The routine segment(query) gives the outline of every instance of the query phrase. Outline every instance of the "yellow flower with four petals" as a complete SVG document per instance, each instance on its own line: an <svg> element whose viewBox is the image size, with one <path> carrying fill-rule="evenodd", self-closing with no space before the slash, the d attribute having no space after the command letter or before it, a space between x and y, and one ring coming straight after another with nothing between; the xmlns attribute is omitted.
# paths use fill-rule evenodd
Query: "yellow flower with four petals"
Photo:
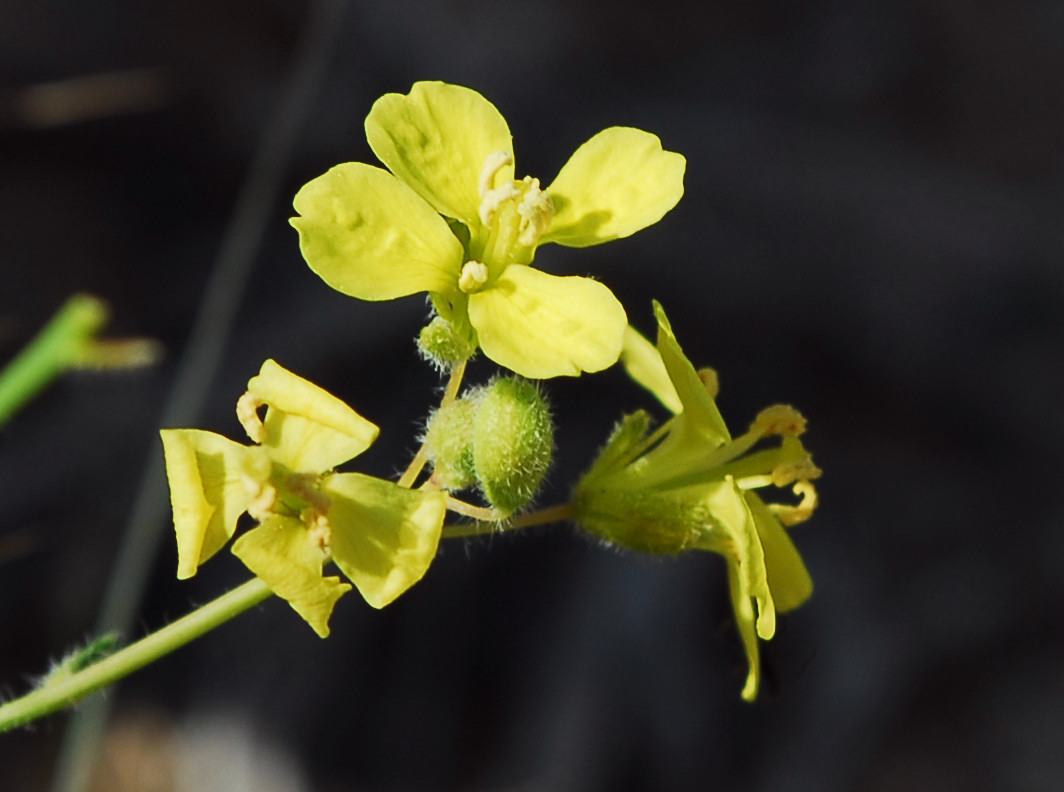
<svg viewBox="0 0 1064 792"><path fill-rule="evenodd" d="M681 155L663 150L656 135L624 126L605 129L582 145L546 189L534 178L516 179L511 133L496 107L471 89L439 82L418 82L407 95L387 94L375 103L364 124L370 146L389 171L362 163L344 163L306 184L294 199L301 250L311 269L335 289L362 300L386 300L427 291L438 313L471 345L479 345L487 357L527 378L545 378L602 370L618 360L627 321L623 307L606 287L590 278L554 276L531 267L537 246L550 242L581 248L627 236L660 220L682 197L685 160Z"/></svg>
<svg viewBox="0 0 1064 792"><path fill-rule="evenodd" d="M286 600L323 638L329 634L328 621L336 600L352 587L335 576L323 577L322 566L331 559L374 608L387 605L423 576L435 556L446 511L445 493L413 491L391 482L358 473L337 473L332 468L362 453L377 439L378 428L329 393L268 359L237 404L237 416L255 445L246 446L209 431L190 429L161 430L178 546L178 578L193 577L199 565L219 551L236 532L238 518L247 511L259 524L236 539L231 551L276 594ZM258 415L262 405L267 407L264 420Z"/></svg>

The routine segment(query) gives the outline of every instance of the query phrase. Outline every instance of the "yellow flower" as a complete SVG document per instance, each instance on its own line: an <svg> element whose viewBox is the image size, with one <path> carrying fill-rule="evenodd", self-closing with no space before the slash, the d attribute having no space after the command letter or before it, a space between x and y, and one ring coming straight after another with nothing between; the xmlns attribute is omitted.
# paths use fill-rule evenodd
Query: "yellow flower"
<svg viewBox="0 0 1064 792"><path fill-rule="evenodd" d="M697 371L682 352L661 306L655 303L658 331L657 350L634 331L627 333L622 358L631 375L677 414L662 428L651 434L647 414L639 412L623 420L592 467L577 486L573 506L576 523L602 539L643 552L672 554L695 548L719 553L726 559L732 605L750 668L741 696L752 701L757 695L760 678L758 638L768 640L775 634L775 614L799 607L812 594L812 581L783 524L792 525L810 517L818 498L810 480L821 475L797 437L805 430L805 419L792 408L781 404L762 410L748 431L733 440L714 402L718 383L712 370ZM770 486L790 486L800 500L796 505L767 503L754 491ZM760 440L777 435L783 439L778 447L751 451Z"/></svg>
<svg viewBox="0 0 1064 792"><path fill-rule="evenodd" d="M682 197L685 160L679 153L663 151L658 137L635 128L609 127L581 145L548 188L532 177L516 179L511 135L503 117L491 103L471 89L439 82L418 82L408 95L387 94L375 103L365 123L369 145L391 172L361 163L344 163L306 184L294 199L301 249L311 269L338 291L364 300L385 300L428 291L439 314L491 359L525 377L542 378L602 370L616 362L627 320L622 306L605 286L585 277L556 277L531 267L537 246L549 242L580 248L627 236L660 220Z"/></svg>
<svg viewBox="0 0 1064 792"><path fill-rule="evenodd" d="M246 511L260 524L238 537L231 551L299 613L322 638L329 634L328 621L336 600L352 587L336 577L323 577L322 564L331 559L373 607L384 607L422 577L435 556L446 509L446 495L409 490L384 480L356 473L335 473L332 468L364 452L376 439L379 429L328 392L267 359L237 404L237 416L255 445L244 446L215 433L192 429L161 430L178 546L178 578L189 578L234 535L240 515ZM258 413L264 404L267 408L264 421Z"/></svg>

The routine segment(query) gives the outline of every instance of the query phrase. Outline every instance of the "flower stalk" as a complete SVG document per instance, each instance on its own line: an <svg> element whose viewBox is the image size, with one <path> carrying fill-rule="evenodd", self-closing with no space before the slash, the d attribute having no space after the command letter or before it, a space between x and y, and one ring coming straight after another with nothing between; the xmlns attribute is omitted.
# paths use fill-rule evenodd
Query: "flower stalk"
<svg viewBox="0 0 1064 792"><path fill-rule="evenodd" d="M272 593L268 586L257 577L230 592L108 657L85 668L41 687L22 697L0 706L0 734L74 704L88 695L119 680L192 641L268 598Z"/></svg>

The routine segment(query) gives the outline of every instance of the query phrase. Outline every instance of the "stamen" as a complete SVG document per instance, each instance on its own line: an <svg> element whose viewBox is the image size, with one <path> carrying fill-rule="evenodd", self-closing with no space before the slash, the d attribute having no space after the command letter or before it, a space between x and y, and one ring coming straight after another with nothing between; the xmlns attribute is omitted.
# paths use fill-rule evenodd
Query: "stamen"
<svg viewBox="0 0 1064 792"><path fill-rule="evenodd" d="M488 155L483 163L479 179L478 189L482 200L478 212L481 222L486 226L490 224L500 206L507 200L517 197L520 193L514 186L511 179L499 187L494 186L496 178L500 171L514 163L512 154L504 150L499 150Z"/></svg>
<svg viewBox="0 0 1064 792"><path fill-rule="evenodd" d="M499 208L505 201L513 199L521 194L511 183L482 192L482 200L478 213L482 223L486 226L491 224Z"/></svg>
<svg viewBox="0 0 1064 792"><path fill-rule="evenodd" d="M460 274L459 283L459 287L461 291L468 294L474 292L486 283L488 278L488 268L482 263L475 261L469 261L464 265Z"/></svg>
<svg viewBox="0 0 1064 792"><path fill-rule="evenodd" d="M266 449L260 446L248 448L240 463L240 479L249 498L248 513L260 523L274 513L274 509L279 500L278 490L269 482L273 464Z"/></svg>
<svg viewBox="0 0 1064 792"><path fill-rule="evenodd" d="M795 482L807 481L820 477L823 472L812 462L811 457L807 456L802 459L780 465L773 469L771 475L772 483L778 487L782 487Z"/></svg>
<svg viewBox="0 0 1064 792"><path fill-rule="evenodd" d="M245 392L237 401L236 412L239 421L249 437L253 442L260 443L264 442L266 438L266 431L257 411L265 403L249 392Z"/></svg>
<svg viewBox="0 0 1064 792"><path fill-rule="evenodd" d="M246 490L251 497L247 507L248 514L258 522L264 522L273 512L273 508L278 499L277 491L271 484L262 482L245 475L243 481Z"/></svg>
<svg viewBox="0 0 1064 792"><path fill-rule="evenodd" d="M309 507L301 512L300 517L307 529L310 541L321 550L323 554L328 555L331 541L331 528L326 515L315 507Z"/></svg>
<svg viewBox="0 0 1064 792"><path fill-rule="evenodd" d="M548 194L541 189L539 179L526 176L523 180L524 192L521 200L517 207L517 212L521 218L518 240L521 244L530 247L534 246L550 225L554 212L554 207Z"/></svg>
<svg viewBox="0 0 1064 792"><path fill-rule="evenodd" d="M796 410L788 405L772 405L759 413L751 427L750 431L764 436L776 434L795 437L800 435L805 431L807 420Z"/></svg>
<svg viewBox="0 0 1064 792"><path fill-rule="evenodd" d="M483 164L479 179L479 193L482 198L486 197L487 193L493 189L495 177L502 168L514 162L512 154L504 150L499 150L488 155Z"/></svg>
<svg viewBox="0 0 1064 792"><path fill-rule="evenodd" d="M711 399L716 399L719 392L719 379L716 371L712 368L707 367L698 370L697 373Z"/></svg>
<svg viewBox="0 0 1064 792"><path fill-rule="evenodd" d="M768 507L784 525L791 526L802 522L810 518L818 503L818 495L814 486L808 481L798 481L791 490L802 498L800 503L793 506L781 504L767 504Z"/></svg>

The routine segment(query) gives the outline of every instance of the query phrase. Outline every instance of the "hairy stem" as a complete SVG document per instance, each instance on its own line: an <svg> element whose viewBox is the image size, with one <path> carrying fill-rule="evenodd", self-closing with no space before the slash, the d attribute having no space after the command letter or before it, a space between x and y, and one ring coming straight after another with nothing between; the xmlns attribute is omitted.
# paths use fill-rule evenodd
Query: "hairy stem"
<svg viewBox="0 0 1064 792"><path fill-rule="evenodd" d="M427 447L423 443L412 461L397 482L399 486L408 488L412 487L428 460ZM440 408L445 407L456 400L466 368L466 361L461 361L453 367L441 401Z"/></svg>
<svg viewBox="0 0 1064 792"><path fill-rule="evenodd" d="M87 695L124 677L199 637L268 598L272 592L260 579L255 578L210 603L132 644L116 653L77 672L39 688L18 699L0 705L0 733L4 732L71 705Z"/></svg>
<svg viewBox="0 0 1064 792"><path fill-rule="evenodd" d="M521 515L509 521L499 522L479 521L471 523L462 523L445 525L443 531L443 538L470 537L523 529L534 526L569 520L572 516L572 505L567 503ZM448 508L454 511L460 511L453 508L452 503L453 499L448 499Z"/></svg>

